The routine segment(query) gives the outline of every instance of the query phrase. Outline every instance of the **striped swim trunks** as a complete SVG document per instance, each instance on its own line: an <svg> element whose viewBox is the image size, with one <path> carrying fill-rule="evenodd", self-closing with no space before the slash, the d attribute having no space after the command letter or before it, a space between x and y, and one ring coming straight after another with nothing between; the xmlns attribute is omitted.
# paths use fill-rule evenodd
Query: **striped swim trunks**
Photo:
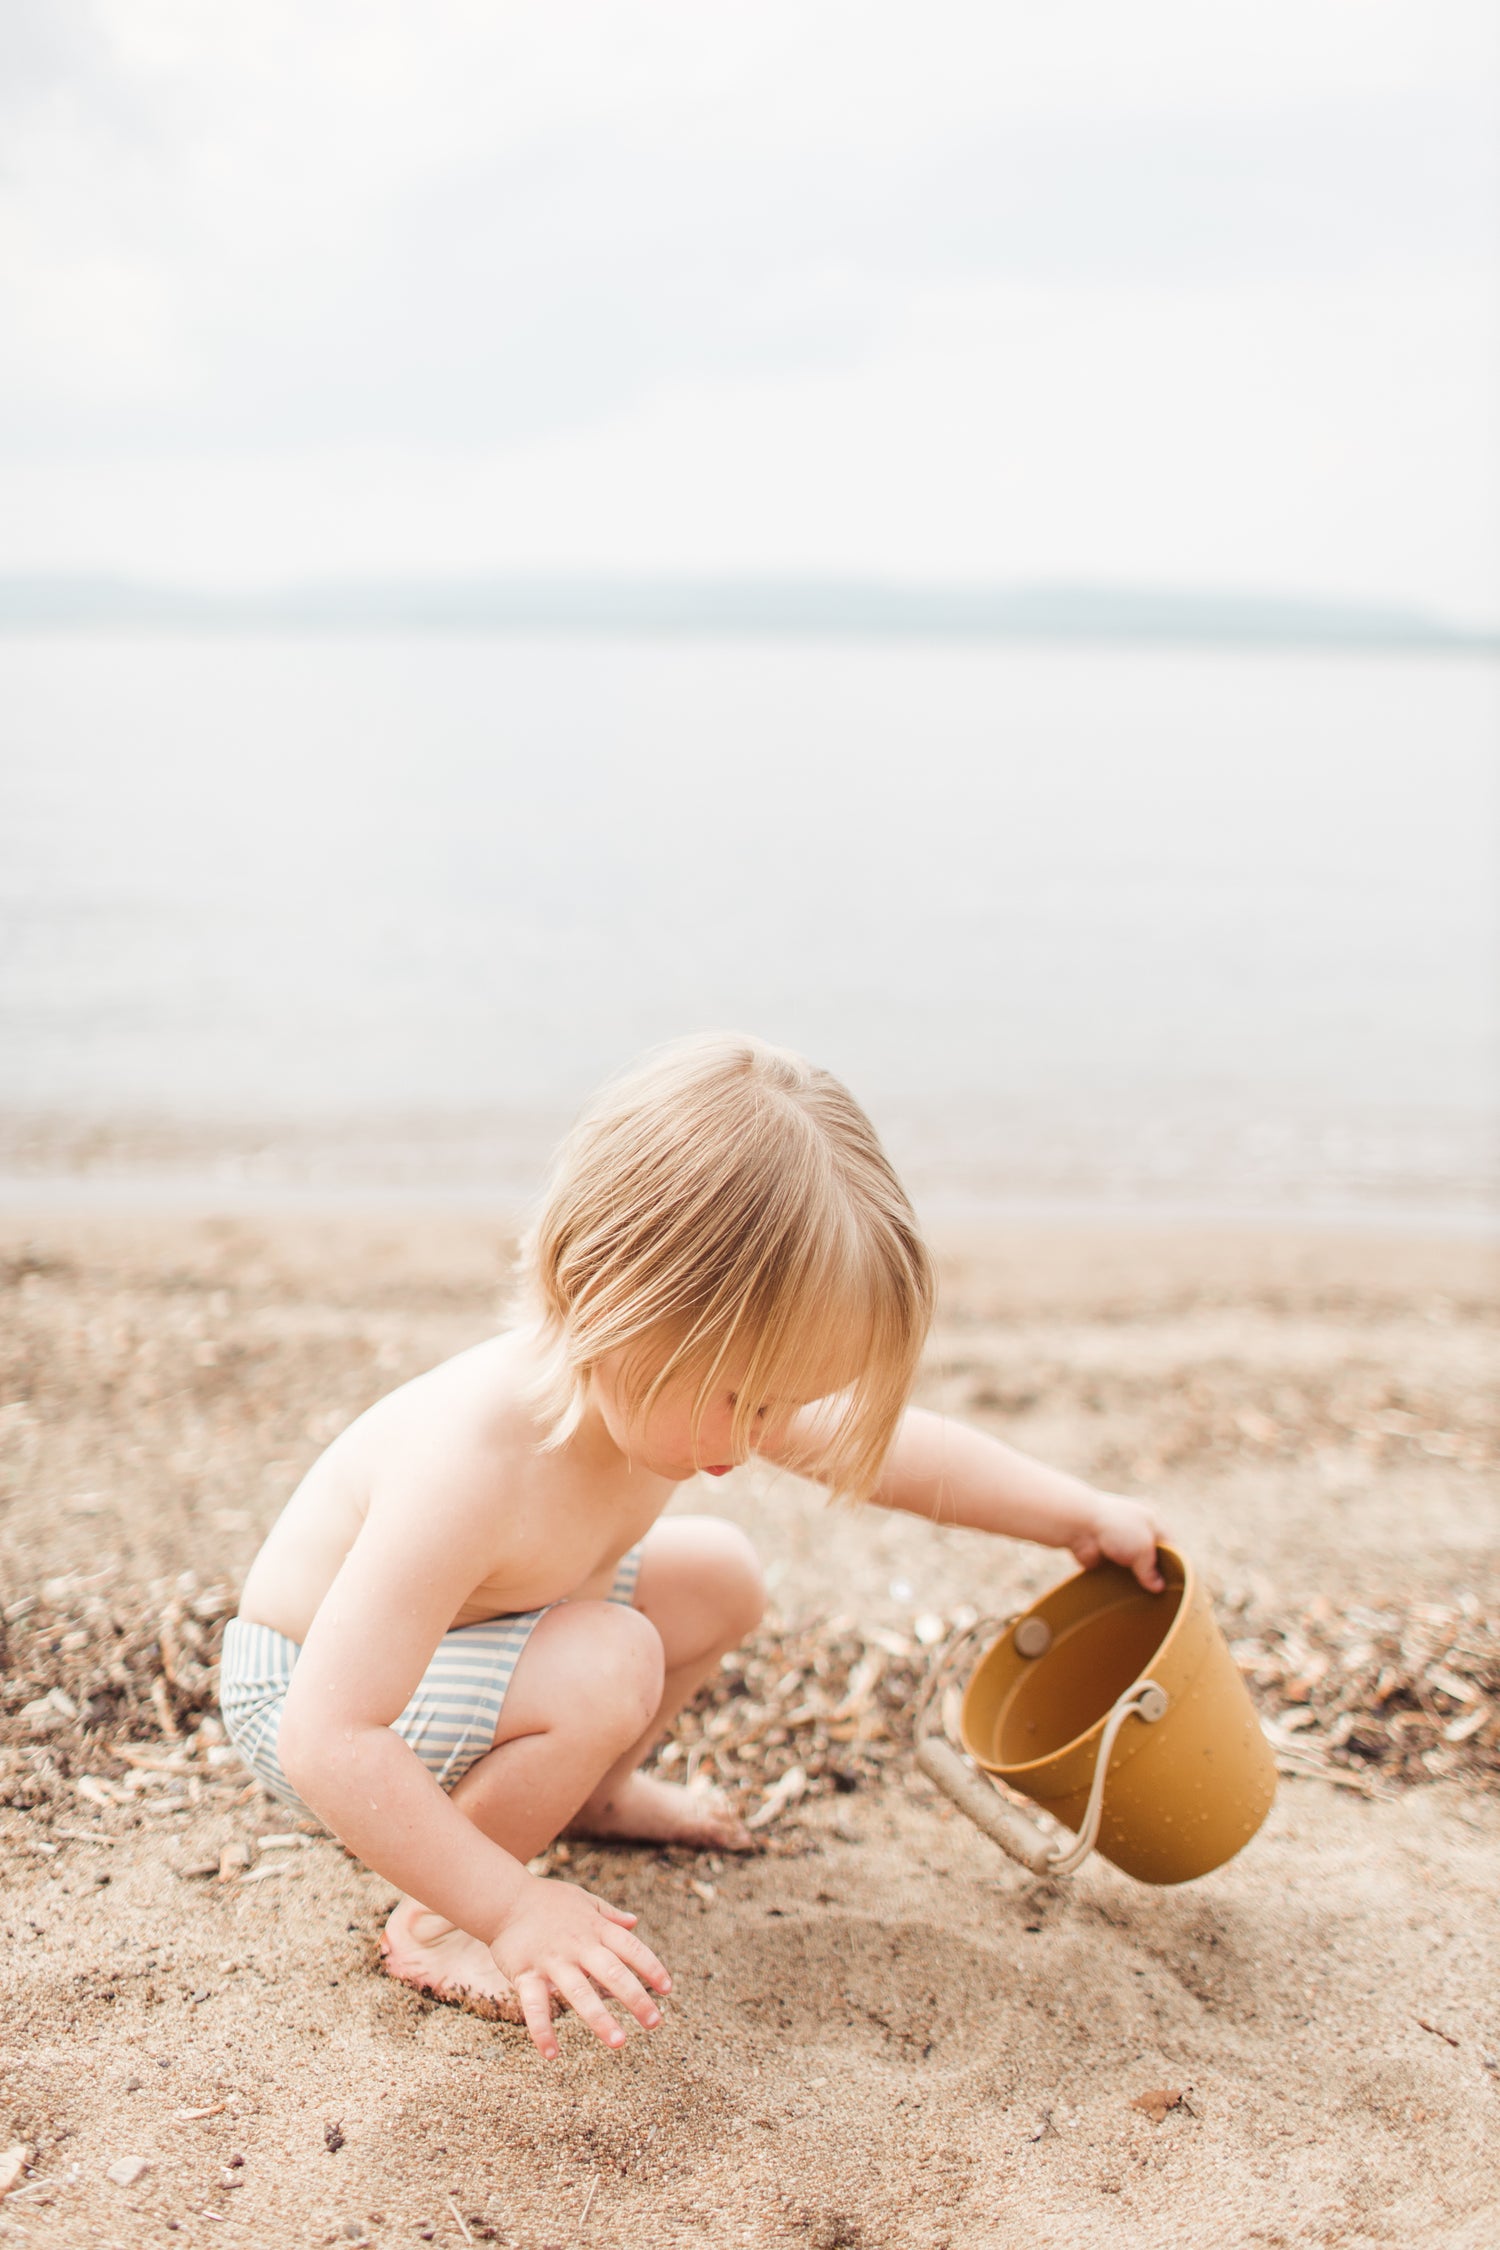
<svg viewBox="0 0 1500 2250"><path fill-rule="evenodd" d="M409 1704L391 1725L443 1787L451 1788L492 1745L505 1695L529 1635L546 1612L545 1608L502 1616L452 1630L443 1637ZM315 1819L288 1782L276 1753L281 1715L300 1645L266 1626L235 1617L225 1629L220 1665L220 1704L226 1731L243 1761L260 1782L293 1813ZM619 1560L608 1599L631 1605L641 1562L639 1545Z"/></svg>

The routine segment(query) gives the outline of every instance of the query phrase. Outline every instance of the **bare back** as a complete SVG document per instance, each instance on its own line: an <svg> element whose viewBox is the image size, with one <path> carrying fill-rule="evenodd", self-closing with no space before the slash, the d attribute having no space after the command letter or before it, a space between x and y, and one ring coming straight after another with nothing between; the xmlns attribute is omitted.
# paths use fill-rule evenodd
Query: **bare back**
<svg viewBox="0 0 1500 2250"><path fill-rule="evenodd" d="M523 1338L505 1334L466 1351L387 1395L355 1420L314 1463L271 1530L245 1582L239 1614L301 1643L347 1558L374 1517L380 1520L384 1544L409 1553L412 1572L425 1576L439 1546L465 1554L468 1585L451 1620L452 1627L608 1591L615 1562L652 1524L672 1492L671 1482L622 1461L613 1448L592 1443L587 1429L557 1450L540 1450L542 1431L526 1393L530 1366Z"/></svg>

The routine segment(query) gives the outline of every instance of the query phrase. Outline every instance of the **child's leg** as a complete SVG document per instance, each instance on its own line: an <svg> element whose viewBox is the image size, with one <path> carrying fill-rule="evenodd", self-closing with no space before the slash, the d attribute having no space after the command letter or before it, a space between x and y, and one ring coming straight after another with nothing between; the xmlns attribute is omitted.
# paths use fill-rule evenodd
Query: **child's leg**
<svg viewBox="0 0 1500 2250"><path fill-rule="evenodd" d="M613 1602L564 1603L548 1611L532 1630L507 1687L491 1750L473 1764L449 1792L450 1799L486 1834L524 1864L556 1837L661 1702L663 1673L662 1644L645 1616ZM389 1917L381 1948L387 1971L421 1989L493 2002L501 2013L522 2020L513 1992L484 1944L411 1898L404 1898Z"/></svg>
<svg viewBox="0 0 1500 2250"><path fill-rule="evenodd" d="M658 1521L644 1541L633 1604L655 1627L663 1649L664 1676L660 1703L647 1723L599 1781L572 1822L570 1833L733 1849L747 1849L751 1838L715 1793L699 1793L638 1772L639 1764L725 1654L752 1632L764 1609L764 1586L753 1548L739 1529L717 1518L681 1516Z"/></svg>
<svg viewBox="0 0 1500 2250"><path fill-rule="evenodd" d="M741 1824L714 1798L639 1774L640 1761L723 1655L754 1629L763 1608L763 1587L752 1547L735 1528L717 1519L678 1517L654 1525L644 1544L633 1604L569 1602L550 1610L532 1632L505 1696L492 1750L467 1771L449 1794L475 1825L523 1862L564 1831L735 1849L750 1841ZM423 1989L484 1999L520 2021L512 1990L483 1944L408 1898L391 1914L382 1948L389 1972Z"/></svg>

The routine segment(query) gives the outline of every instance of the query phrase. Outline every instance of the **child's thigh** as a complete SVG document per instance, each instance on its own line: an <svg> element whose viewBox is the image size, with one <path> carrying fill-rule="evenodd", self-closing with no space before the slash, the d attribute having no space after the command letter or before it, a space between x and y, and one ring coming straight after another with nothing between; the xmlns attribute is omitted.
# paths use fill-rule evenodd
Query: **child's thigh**
<svg viewBox="0 0 1500 2250"><path fill-rule="evenodd" d="M760 1565L750 1540L737 1526L711 1516L675 1515L654 1524L643 1541L634 1603L655 1625L661 1637L669 1669L716 1646L737 1641L755 1629L764 1609L765 1591Z"/></svg>

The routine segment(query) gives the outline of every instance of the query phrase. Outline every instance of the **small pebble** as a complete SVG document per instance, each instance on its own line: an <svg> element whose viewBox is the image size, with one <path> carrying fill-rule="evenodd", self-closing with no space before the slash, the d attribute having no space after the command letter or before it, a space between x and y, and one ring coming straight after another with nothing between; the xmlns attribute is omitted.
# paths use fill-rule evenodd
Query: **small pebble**
<svg viewBox="0 0 1500 2250"><path fill-rule="evenodd" d="M126 2157L118 2160L107 2169L106 2177L112 2184L124 2188L132 2186L144 2176L150 2168L147 2160L141 2157Z"/></svg>
<svg viewBox="0 0 1500 2250"><path fill-rule="evenodd" d="M138 2076L132 2076L125 2082L124 2091L128 2093L132 2093L140 2090L143 2082Z"/></svg>

